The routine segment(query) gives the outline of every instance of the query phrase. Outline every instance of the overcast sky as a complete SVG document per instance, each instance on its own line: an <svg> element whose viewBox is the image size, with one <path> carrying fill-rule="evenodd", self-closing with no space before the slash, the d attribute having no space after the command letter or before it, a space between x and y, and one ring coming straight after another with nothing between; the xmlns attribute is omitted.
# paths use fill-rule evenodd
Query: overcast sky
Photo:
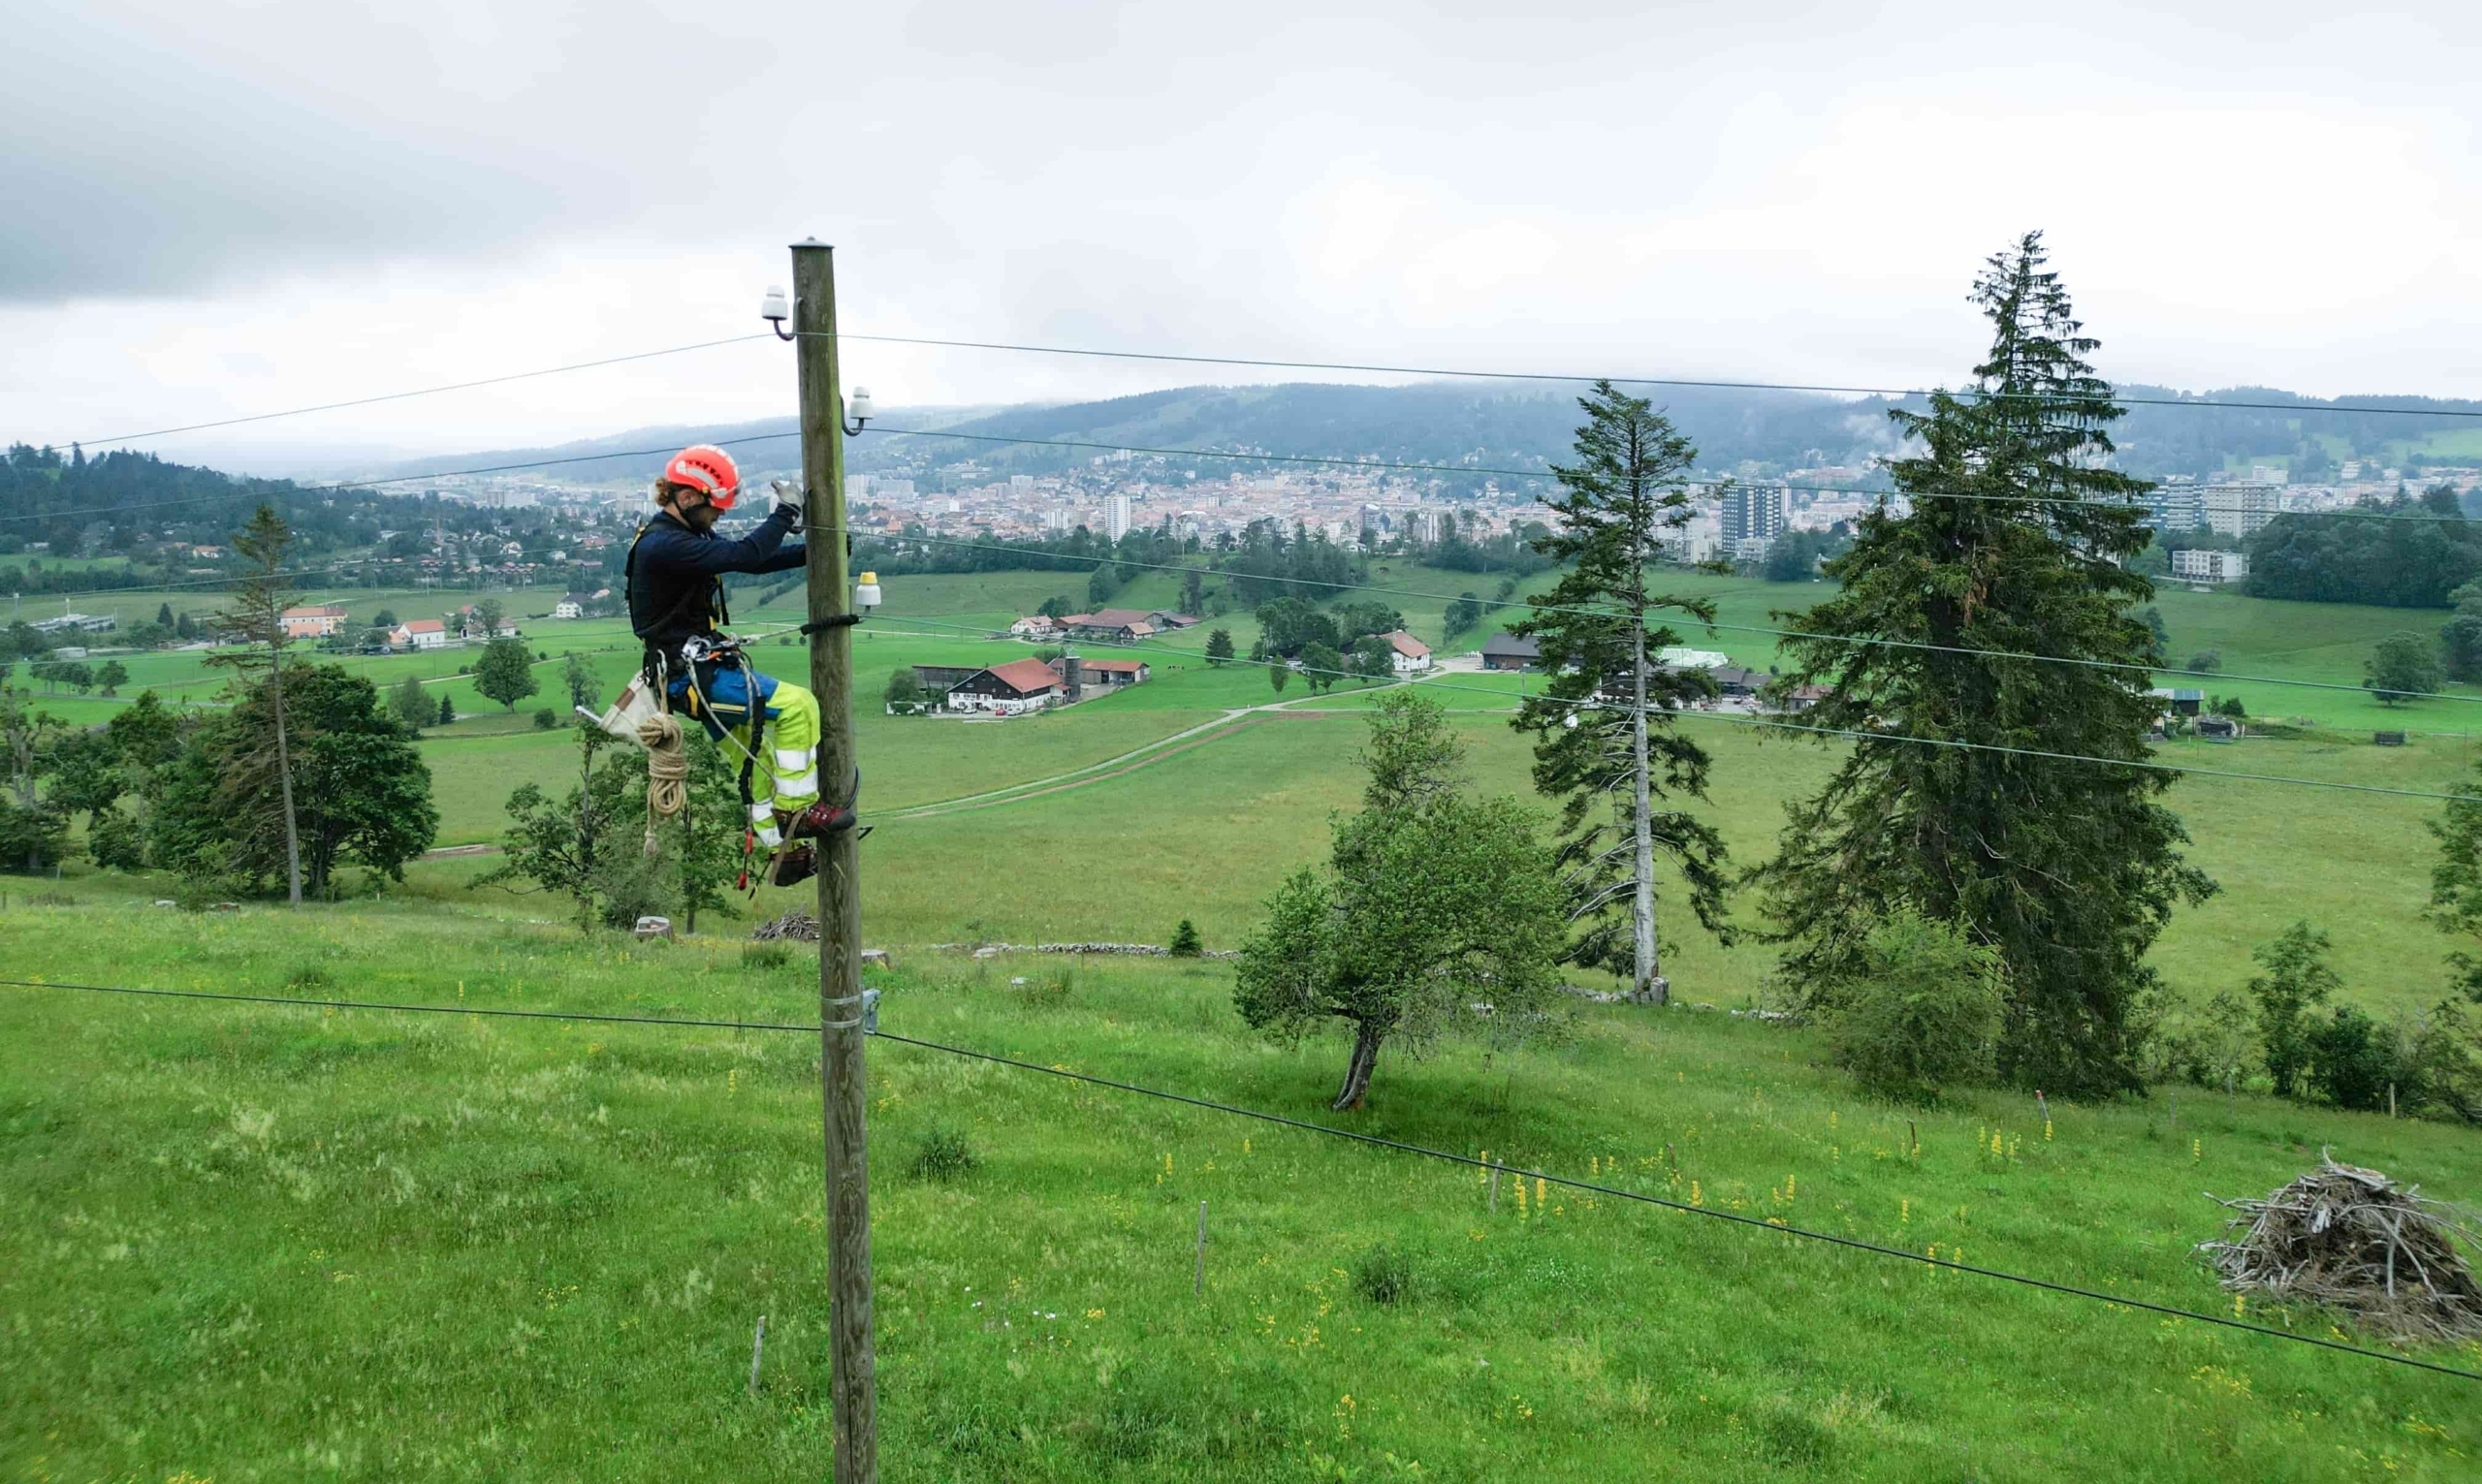
<svg viewBox="0 0 2482 1484"><path fill-rule="evenodd" d="M1979 260L2029 226L2042 228L2116 380L2482 396L2482 6L2084 5L2041 21L1976 5L1321 4L641 3L354 5L334 0L36 0L11 8L12 97L0 122L0 435L46 442L114 434L746 333L794 237L835 242L847 330L1198 353L1885 385L1957 379L1980 344L1963 293ZM252 446L436 451L548 442L651 424L791 412L789 352L770 341L237 430ZM1258 373L850 345L845 373L889 405L1080 397ZM212 437L149 445L207 456Z"/></svg>

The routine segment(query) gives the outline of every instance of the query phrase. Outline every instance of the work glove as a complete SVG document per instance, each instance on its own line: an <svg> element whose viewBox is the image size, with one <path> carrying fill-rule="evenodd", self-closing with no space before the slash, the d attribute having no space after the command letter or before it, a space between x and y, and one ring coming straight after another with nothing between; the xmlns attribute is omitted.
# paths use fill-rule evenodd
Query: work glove
<svg viewBox="0 0 2482 1484"><path fill-rule="evenodd" d="M790 509L797 520L801 512L802 504L801 490L794 482L779 478L771 481L769 486L770 509L771 516L779 509Z"/></svg>

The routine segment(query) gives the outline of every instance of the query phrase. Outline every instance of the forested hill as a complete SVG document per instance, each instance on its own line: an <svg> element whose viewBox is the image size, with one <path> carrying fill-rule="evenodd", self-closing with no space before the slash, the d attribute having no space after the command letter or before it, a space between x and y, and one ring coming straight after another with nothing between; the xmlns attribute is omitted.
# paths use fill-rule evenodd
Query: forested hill
<svg viewBox="0 0 2482 1484"><path fill-rule="evenodd" d="M1196 386L1090 402L971 409L888 406L848 454L851 470L908 476L934 489L1014 473L1045 474L1091 462L1100 450L994 441L1015 439L1322 458L1368 458L1531 471L1567 456L1583 384L1443 381L1385 387L1304 383L1235 387ZM2482 458L2446 444L2446 435L2482 432L2482 402L2371 396L2323 401L2260 387L2196 395L2134 384L2123 395L2182 405L2135 404L2115 430L2124 467L2141 475L2208 474L2235 461L2261 459L2288 464L2300 481L2333 477L2337 460L2357 457L2393 463L2418 451L2449 463ZM1893 399L1719 388L1643 387L1699 446L1702 468L1767 475L1821 465L1863 468L1895 447L1888 416ZM560 472L583 481L644 477L652 471L650 451L693 441L730 441L748 470L772 474L798 465L792 418L745 423L647 427L575 444L469 453L374 472L403 474L550 459L579 459ZM1211 478L1248 465L1201 458L1198 473ZM904 429L936 430L972 437L909 437ZM2276 403L2276 410L2231 403Z"/></svg>

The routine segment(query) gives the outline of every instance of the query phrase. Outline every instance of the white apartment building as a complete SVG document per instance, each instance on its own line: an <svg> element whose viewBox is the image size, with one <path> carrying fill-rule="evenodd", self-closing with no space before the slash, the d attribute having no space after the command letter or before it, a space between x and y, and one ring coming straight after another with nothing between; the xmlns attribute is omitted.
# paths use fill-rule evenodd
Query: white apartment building
<svg viewBox="0 0 2482 1484"><path fill-rule="evenodd" d="M2236 552L2190 549L2172 553L2172 567L2175 576L2185 581L2220 584L2239 582L2247 576L2246 554Z"/></svg>
<svg viewBox="0 0 2482 1484"><path fill-rule="evenodd" d="M2231 484L2206 487L2199 492L2206 524L2218 533L2235 537L2246 537L2264 528L2281 510L2281 488L2271 484Z"/></svg>
<svg viewBox="0 0 2482 1484"><path fill-rule="evenodd" d="M1104 505L1106 534L1108 539L1116 542L1131 528L1131 501L1130 496L1123 494L1112 494L1105 497Z"/></svg>

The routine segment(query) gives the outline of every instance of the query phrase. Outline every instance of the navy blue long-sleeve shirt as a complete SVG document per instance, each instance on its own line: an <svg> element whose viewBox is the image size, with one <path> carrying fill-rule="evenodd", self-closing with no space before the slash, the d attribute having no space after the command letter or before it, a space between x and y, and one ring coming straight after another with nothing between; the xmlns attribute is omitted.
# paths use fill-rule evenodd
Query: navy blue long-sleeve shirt
<svg viewBox="0 0 2482 1484"><path fill-rule="evenodd" d="M626 563L626 595L634 632L646 643L676 658L683 639L714 631L724 609L721 573L761 574L791 570L806 564L806 548L802 543L784 544L797 515L794 505L781 503L755 529L734 540L693 529L669 511L660 511L645 524L633 545Z"/></svg>

